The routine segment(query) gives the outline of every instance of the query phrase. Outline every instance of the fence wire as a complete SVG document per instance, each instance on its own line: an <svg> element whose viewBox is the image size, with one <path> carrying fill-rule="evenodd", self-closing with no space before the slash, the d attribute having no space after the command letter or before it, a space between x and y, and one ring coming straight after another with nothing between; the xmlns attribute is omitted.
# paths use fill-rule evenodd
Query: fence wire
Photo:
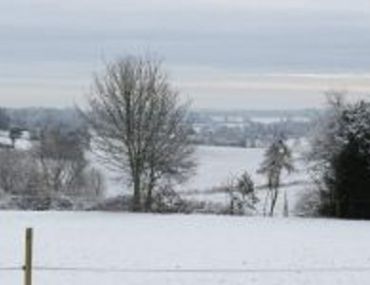
<svg viewBox="0 0 370 285"><path fill-rule="evenodd" d="M133 273L142 274L146 273L151 274L250 274L254 273L263 274L286 273L337 273L346 272L350 273L363 272L370 272L370 267L312 267L290 268L216 268L135 268L124 268L102 267L60 267L38 266L34 266L31 270L42 272L70 272L93 273ZM22 271L24 267L0 267L0 271Z"/></svg>
<svg viewBox="0 0 370 285"><path fill-rule="evenodd" d="M23 269L22 267L18 267L14 266L15 267L0 267L0 271L16 271L23 270Z"/></svg>

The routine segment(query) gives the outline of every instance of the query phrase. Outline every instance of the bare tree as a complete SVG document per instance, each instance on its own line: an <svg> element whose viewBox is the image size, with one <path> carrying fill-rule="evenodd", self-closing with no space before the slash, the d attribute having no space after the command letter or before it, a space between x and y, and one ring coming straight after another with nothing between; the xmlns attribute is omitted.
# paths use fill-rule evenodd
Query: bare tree
<svg viewBox="0 0 370 285"><path fill-rule="evenodd" d="M0 192L3 192L15 198L19 203L17 207L33 209L39 209L39 205L44 209L68 207L77 206L77 202L83 206L85 202L93 202L102 196L104 189L104 179L99 171L88 165L88 161L84 158L84 142L80 140L77 134L69 133L63 133L62 128L49 127L41 132L40 141L34 142L33 147L29 150L19 150L11 148L0 150Z"/></svg>
<svg viewBox="0 0 370 285"><path fill-rule="evenodd" d="M37 169L39 180L38 186L45 196L53 199L66 198L70 199L73 204L79 200L84 201L100 198L104 190L104 183L103 178L99 171L89 165L89 161L85 158L86 142L85 133L78 130L71 130L62 126L56 126L52 125L44 128L40 133L40 139L31 150L34 162L34 168Z"/></svg>
<svg viewBox="0 0 370 285"><path fill-rule="evenodd" d="M0 189L4 192L10 194L18 194L25 195L27 191L31 192L35 189L30 189L30 185L35 177L35 171L34 162L29 152L21 150L9 149L2 149L0 152Z"/></svg>
<svg viewBox="0 0 370 285"><path fill-rule="evenodd" d="M153 196L153 190L164 180L172 180L183 181L195 166L192 159L193 148L189 142L186 120L188 105L179 103L178 93L171 87L159 61L149 57L136 57L128 56L107 65L105 73L95 78L93 89L88 99L89 107L85 114L92 128L97 151L108 164L118 170L121 175L128 177L133 186L133 211L150 210Z"/></svg>
<svg viewBox="0 0 370 285"><path fill-rule="evenodd" d="M87 162L84 156L84 149L79 137L74 133L63 133L63 129L60 127L47 127L42 130L39 143L33 148L33 155L40 174L42 176L43 186L49 194L66 194L77 191L78 181L87 165Z"/></svg>

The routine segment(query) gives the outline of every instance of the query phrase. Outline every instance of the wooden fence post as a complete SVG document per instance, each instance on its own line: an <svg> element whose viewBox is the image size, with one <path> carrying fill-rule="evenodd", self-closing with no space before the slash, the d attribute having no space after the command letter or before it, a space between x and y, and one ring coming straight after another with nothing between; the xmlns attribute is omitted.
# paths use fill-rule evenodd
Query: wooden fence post
<svg viewBox="0 0 370 285"><path fill-rule="evenodd" d="M33 241L33 230L32 228L28 228L26 229L25 246L25 256L24 273L24 285L32 285L32 267Z"/></svg>

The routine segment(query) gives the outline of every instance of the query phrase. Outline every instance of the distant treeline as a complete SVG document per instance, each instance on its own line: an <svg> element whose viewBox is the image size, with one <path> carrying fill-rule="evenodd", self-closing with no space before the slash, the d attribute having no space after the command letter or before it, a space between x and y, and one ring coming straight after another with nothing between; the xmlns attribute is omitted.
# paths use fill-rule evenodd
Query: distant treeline
<svg viewBox="0 0 370 285"><path fill-rule="evenodd" d="M37 137L39 132L46 127L54 126L63 129L73 131L83 129L86 127L85 122L79 113L79 111L73 108L60 109L54 108L41 108L34 107L30 108L0 108L0 130L9 130L13 128L16 128L29 131L30 135Z"/></svg>
<svg viewBox="0 0 370 285"><path fill-rule="evenodd" d="M228 110L206 109L194 109L191 113L191 115L198 119L203 118L215 117L219 116L228 117L226 116L233 117L241 117L246 119L255 118L289 118L300 117L304 118L311 119L317 118L317 116L323 113L323 110L311 108L305 109L280 110L266 109L268 110Z"/></svg>
<svg viewBox="0 0 370 285"><path fill-rule="evenodd" d="M322 113L318 110L309 109L305 110L294 110L282 111L278 110L244 111L225 111L205 110L191 111L189 119L193 127L192 134L192 140L194 144L216 145L246 147L265 147L269 145L277 133L283 134L289 139L299 139L308 135L312 126L312 122Z"/></svg>
<svg viewBox="0 0 370 285"><path fill-rule="evenodd" d="M311 120L317 117L322 111L314 109L290 110L236 110L232 111L212 110L201 109L203 110L194 110L189 113L188 119L193 128L192 142L196 144L227 145L232 145L246 147L264 146L270 143L274 132L282 132L289 138L299 138L305 136L311 127ZM60 109L56 108L34 108L0 108L0 130L10 130L15 128L28 131L30 135L31 139L39 139L40 133L45 128L55 127L66 132L70 132L87 133L88 127L86 122L77 109L71 108ZM260 122L258 118L275 120L268 123Z"/></svg>

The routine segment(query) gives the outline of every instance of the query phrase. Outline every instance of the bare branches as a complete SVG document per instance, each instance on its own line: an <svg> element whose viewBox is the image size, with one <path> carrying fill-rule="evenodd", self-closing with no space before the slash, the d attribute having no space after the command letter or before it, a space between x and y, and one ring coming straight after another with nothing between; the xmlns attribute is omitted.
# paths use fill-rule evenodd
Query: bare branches
<svg viewBox="0 0 370 285"><path fill-rule="evenodd" d="M88 99L89 107L85 115L94 133L96 150L107 163L129 178L134 188L134 210L141 211L145 193L145 209L150 210L153 191L162 180L175 180L179 182L185 179L194 167L192 159L193 147L189 144L186 120L188 106L180 104L177 92L170 87L167 76L162 70L161 62L149 57L136 57L128 56L107 65L104 74L95 78L94 86Z"/></svg>

